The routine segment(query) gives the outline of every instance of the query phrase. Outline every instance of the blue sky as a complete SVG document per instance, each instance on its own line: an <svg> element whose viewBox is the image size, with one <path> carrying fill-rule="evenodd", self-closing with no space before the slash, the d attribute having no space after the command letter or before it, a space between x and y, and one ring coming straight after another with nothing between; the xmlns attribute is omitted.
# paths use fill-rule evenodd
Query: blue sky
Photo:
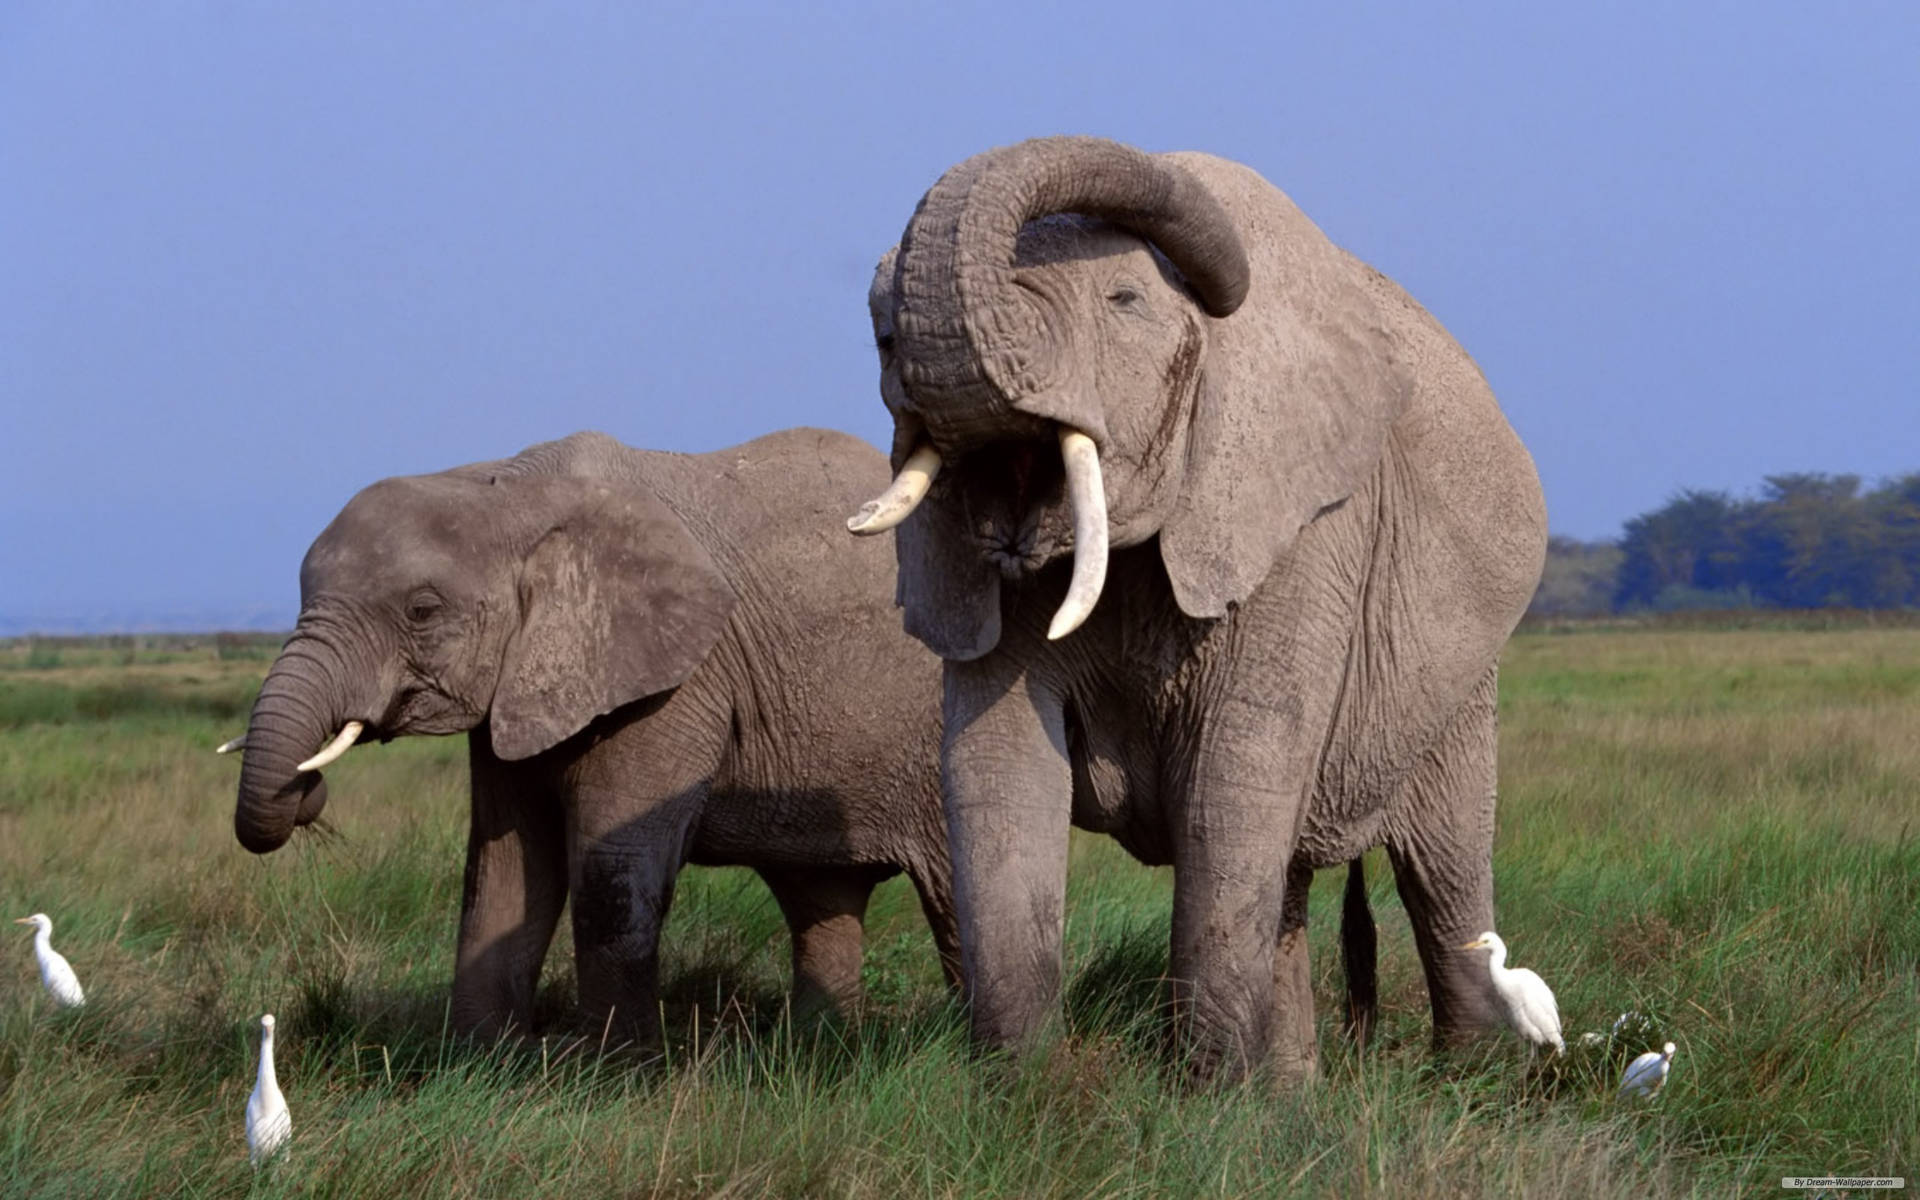
<svg viewBox="0 0 1920 1200"><path fill-rule="evenodd" d="M1476 357L1540 467L1555 531L1596 538L1686 486L1749 490L1767 473L1805 469L1880 475L1920 469L1920 5L1904 4L1326 5L660 5L472 3L11 3L0 16L0 630L292 621L304 548L353 492L378 478L493 457L585 427L645 446L703 451L796 423L842 428L885 444L863 298L872 267L941 170L976 151L1033 135L1092 132L1155 150L1202 149L1247 162L1286 191L1335 239L1406 285Z"/></svg>

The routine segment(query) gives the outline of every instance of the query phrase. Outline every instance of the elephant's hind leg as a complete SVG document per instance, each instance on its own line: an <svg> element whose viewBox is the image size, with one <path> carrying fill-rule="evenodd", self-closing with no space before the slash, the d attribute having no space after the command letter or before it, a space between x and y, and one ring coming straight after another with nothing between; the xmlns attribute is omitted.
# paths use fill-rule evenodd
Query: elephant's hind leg
<svg viewBox="0 0 1920 1200"><path fill-rule="evenodd" d="M964 995L964 977L961 944L952 889L951 873L943 863L934 870L908 868L919 897L923 914L932 933L944 978L950 991L956 996Z"/></svg>
<svg viewBox="0 0 1920 1200"><path fill-rule="evenodd" d="M891 870L886 868L854 867L835 868L763 867L759 872L772 891L788 923L792 939L792 1005L794 1014L811 1017L832 1009L851 1016L857 1009L862 996L861 971L865 913L872 890Z"/></svg>
<svg viewBox="0 0 1920 1200"><path fill-rule="evenodd" d="M1496 778L1496 671L1490 668L1456 713L1445 733L1425 756L1396 803L1389 825L1387 847L1397 886L1414 933L1428 987L1435 1024L1435 1043L1446 1044L1498 1025L1483 957L1461 952L1458 947L1494 926L1491 856L1493 843Z"/></svg>
<svg viewBox="0 0 1920 1200"><path fill-rule="evenodd" d="M1274 961L1275 1011L1273 1062L1277 1080L1285 1085L1310 1081L1317 1073L1318 1059L1307 935L1308 898L1314 871L1297 858L1289 866L1285 899Z"/></svg>

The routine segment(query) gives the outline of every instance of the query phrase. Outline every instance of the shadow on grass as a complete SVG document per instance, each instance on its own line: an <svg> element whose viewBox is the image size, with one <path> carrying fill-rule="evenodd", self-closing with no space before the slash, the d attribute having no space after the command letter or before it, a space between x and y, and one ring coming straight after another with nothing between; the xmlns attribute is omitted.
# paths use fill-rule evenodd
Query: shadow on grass
<svg viewBox="0 0 1920 1200"><path fill-rule="evenodd" d="M964 1042L964 1013L944 992L911 1004L847 1015L833 1012L791 1013L784 982L746 968L743 956L715 955L669 972L661 987L663 1044L649 1048L605 1041L605 1031L580 1015L570 974L547 983L537 994L533 1030L494 1038L468 1038L453 1032L446 984L385 988L356 987L338 972L304 979L281 1022L282 1043L307 1065L334 1074L377 1078L402 1088L450 1070L479 1071L499 1079L581 1070L617 1072L660 1081L688 1071L804 1078L825 1087L901 1059L936 1041ZM252 1038L255 1018L223 1022L214 1034L230 1051L233 1038Z"/></svg>
<svg viewBox="0 0 1920 1200"><path fill-rule="evenodd" d="M1102 944L1066 988L1066 1019L1069 1036L1078 1038L1115 1039L1136 1055L1163 1057L1170 1047L1170 997L1167 931L1163 921L1147 920L1131 923Z"/></svg>

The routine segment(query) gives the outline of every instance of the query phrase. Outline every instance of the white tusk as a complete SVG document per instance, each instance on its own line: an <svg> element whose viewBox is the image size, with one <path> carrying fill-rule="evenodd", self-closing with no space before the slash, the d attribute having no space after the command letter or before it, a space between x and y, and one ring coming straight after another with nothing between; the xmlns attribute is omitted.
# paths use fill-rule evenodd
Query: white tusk
<svg viewBox="0 0 1920 1200"><path fill-rule="evenodd" d="M335 738L315 755L297 766L296 771L303 772L317 770L333 762L345 754L354 743L364 728L364 722L354 720L346 723Z"/></svg>
<svg viewBox="0 0 1920 1200"><path fill-rule="evenodd" d="M1075 631L1091 613L1103 590L1109 548L1106 503L1097 446L1088 435L1062 425L1059 436L1074 524L1074 565L1068 593L1053 618L1047 634L1049 640L1057 640Z"/></svg>
<svg viewBox="0 0 1920 1200"><path fill-rule="evenodd" d="M247 735L243 734L223 743L216 748L215 753L220 754L226 754L245 749Z"/></svg>
<svg viewBox="0 0 1920 1200"><path fill-rule="evenodd" d="M863 536L877 534L893 528L906 519L925 496L941 466L940 452L929 443L922 443L912 452L891 484L880 496L862 506L846 523L849 532Z"/></svg>

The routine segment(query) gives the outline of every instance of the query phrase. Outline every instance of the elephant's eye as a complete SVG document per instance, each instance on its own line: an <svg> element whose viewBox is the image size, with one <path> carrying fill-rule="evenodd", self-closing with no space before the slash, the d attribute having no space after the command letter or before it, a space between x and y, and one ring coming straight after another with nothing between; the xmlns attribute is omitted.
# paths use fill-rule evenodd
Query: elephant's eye
<svg viewBox="0 0 1920 1200"><path fill-rule="evenodd" d="M411 597L407 603L406 614L408 621L418 624L428 622L435 617L445 605L441 598L430 592L421 592Z"/></svg>
<svg viewBox="0 0 1920 1200"><path fill-rule="evenodd" d="M892 332L876 333L875 342L878 352L883 355L891 354L894 346L894 336Z"/></svg>
<svg viewBox="0 0 1920 1200"><path fill-rule="evenodd" d="M1108 293L1107 300L1116 307L1131 307L1137 305L1141 299L1137 289L1121 284Z"/></svg>

